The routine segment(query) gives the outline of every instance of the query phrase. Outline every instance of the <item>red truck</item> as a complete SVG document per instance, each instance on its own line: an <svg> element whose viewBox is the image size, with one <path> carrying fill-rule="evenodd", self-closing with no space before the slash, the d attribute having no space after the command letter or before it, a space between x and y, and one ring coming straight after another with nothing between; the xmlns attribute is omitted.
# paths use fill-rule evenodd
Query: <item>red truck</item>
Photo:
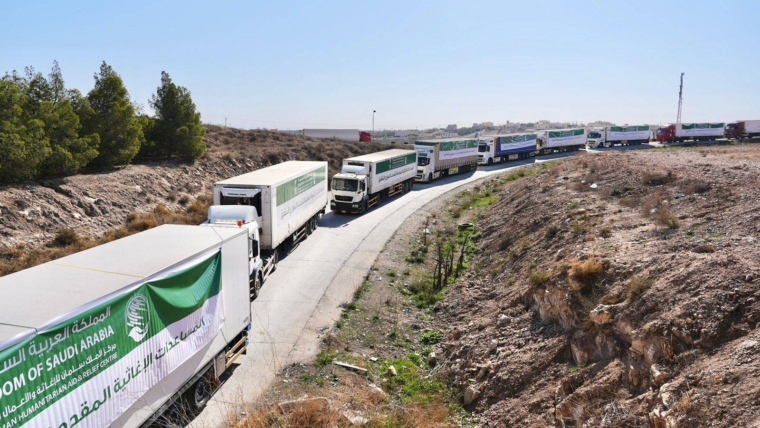
<svg viewBox="0 0 760 428"><path fill-rule="evenodd" d="M683 123L681 124L672 124L666 127L662 127L658 129L655 136L657 141L661 143L668 143L681 142L689 140L696 141L713 141L724 136L724 123Z"/></svg>
<svg viewBox="0 0 760 428"><path fill-rule="evenodd" d="M746 120L727 124L725 128L724 135L727 138L733 139L752 138L760 136L760 120Z"/></svg>

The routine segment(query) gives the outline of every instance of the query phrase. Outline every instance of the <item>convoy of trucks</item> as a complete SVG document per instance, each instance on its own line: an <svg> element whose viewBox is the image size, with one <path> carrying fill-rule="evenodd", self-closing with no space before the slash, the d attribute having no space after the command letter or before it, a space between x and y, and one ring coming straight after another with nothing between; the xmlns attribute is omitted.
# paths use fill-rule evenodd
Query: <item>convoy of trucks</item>
<svg viewBox="0 0 760 428"><path fill-rule="evenodd" d="M419 140L415 142L415 149L418 153L418 166L415 181L429 183L441 177L467 172L477 168L478 160L478 152L479 140L472 138L452 138L448 139L428 140Z"/></svg>
<svg viewBox="0 0 760 428"><path fill-rule="evenodd" d="M688 141L713 141L724 136L724 123L683 123L681 124L672 124L666 127L658 128L656 135L656 141L663 143L670 143Z"/></svg>
<svg viewBox="0 0 760 428"><path fill-rule="evenodd" d="M417 151L394 149L350 158L343 160L342 171L334 175L331 182L332 196L330 200L330 207L334 212L349 213L364 213L370 208L378 204L381 199L408 192L412 189L417 171Z"/></svg>
<svg viewBox="0 0 760 428"><path fill-rule="evenodd" d="M608 126L589 131L587 135L586 146L588 148L611 147L615 145L631 145L644 144L649 142L651 137L651 132L648 125L640 126Z"/></svg>
<svg viewBox="0 0 760 428"><path fill-rule="evenodd" d="M490 165L494 163L500 163L509 160L514 160L523 159L535 156L538 137L536 133L519 133L517 134L498 135L490 137L481 137L478 147L478 164Z"/></svg>
<svg viewBox="0 0 760 428"><path fill-rule="evenodd" d="M353 142L371 142L372 138L370 133L356 129L303 129L301 133L304 136L315 138L322 138L335 139Z"/></svg>
<svg viewBox="0 0 760 428"><path fill-rule="evenodd" d="M562 152L578 150L586 145L586 130L583 128L577 128L573 129L549 130L542 131L538 131L537 146L537 155L549 154L555 152Z"/></svg>
<svg viewBox="0 0 760 428"><path fill-rule="evenodd" d="M760 120L743 120L732 123L728 123L725 128L724 135L727 138L736 138L734 139L760 137Z"/></svg>
<svg viewBox="0 0 760 428"><path fill-rule="evenodd" d="M214 186L213 205L209 211L209 219L206 224L219 225L240 222L239 226L251 229L251 239L257 242L260 249L260 265L256 270L251 272L251 297L255 298L261 285L275 268L281 251L293 246L309 235L316 229L319 218L325 214L328 203L327 175L328 167L326 162L310 161L288 161L218 182ZM252 207L253 211L241 210L235 207Z"/></svg>

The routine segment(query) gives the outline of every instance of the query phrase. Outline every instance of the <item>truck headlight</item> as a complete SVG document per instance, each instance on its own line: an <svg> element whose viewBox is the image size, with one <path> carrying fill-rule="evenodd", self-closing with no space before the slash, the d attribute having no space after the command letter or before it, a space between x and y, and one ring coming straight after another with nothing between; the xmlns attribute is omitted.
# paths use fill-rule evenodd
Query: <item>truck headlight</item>
<svg viewBox="0 0 760 428"><path fill-rule="evenodd" d="M358 208L358 204L352 204L352 208Z"/></svg>

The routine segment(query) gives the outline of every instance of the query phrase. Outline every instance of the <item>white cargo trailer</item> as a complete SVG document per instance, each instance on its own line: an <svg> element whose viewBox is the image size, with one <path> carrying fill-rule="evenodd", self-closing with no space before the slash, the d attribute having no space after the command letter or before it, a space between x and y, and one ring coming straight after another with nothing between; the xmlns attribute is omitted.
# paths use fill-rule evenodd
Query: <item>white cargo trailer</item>
<svg viewBox="0 0 760 428"><path fill-rule="evenodd" d="M377 205L382 198L389 197L407 192L412 189L417 170L417 151L393 149L380 152L344 159L341 172L333 176L331 185L332 195L330 202L330 206L333 211L347 213L363 213L373 206Z"/></svg>
<svg viewBox="0 0 760 428"><path fill-rule="evenodd" d="M335 139L352 142L371 142L371 137L368 132L363 132L357 129L304 129L301 135L314 138Z"/></svg>
<svg viewBox="0 0 760 428"><path fill-rule="evenodd" d="M621 145L629 145L644 144L650 141L651 131L647 124L642 126L609 126L592 130L587 133L586 148L611 147L616 144Z"/></svg>
<svg viewBox="0 0 760 428"><path fill-rule="evenodd" d="M538 131L538 154L541 155L554 152L573 151L585 147L586 141L586 130L582 128L568 129L554 130Z"/></svg>
<svg viewBox="0 0 760 428"><path fill-rule="evenodd" d="M244 229L165 225L0 278L0 398L3 427L139 427L155 421L179 399L200 410L208 401L218 378L245 351L251 314L248 298L248 236Z"/></svg>
<svg viewBox="0 0 760 428"><path fill-rule="evenodd" d="M325 213L328 202L327 174L328 170L327 162L311 161L288 161L218 182L214 186L214 205L240 205L253 206L257 213L256 221L260 229L260 245L266 270L273 271L279 256L279 251L296 244L311 233L316 227L320 216Z"/></svg>
<svg viewBox="0 0 760 428"><path fill-rule="evenodd" d="M418 153L418 166L415 181L429 183L441 177L468 172L477 168L478 160L478 150L479 140L472 138L450 138L438 140L420 140L415 142L415 149Z"/></svg>
<svg viewBox="0 0 760 428"><path fill-rule="evenodd" d="M657 141L664 143L682 142L687 140L698 141L712 141L724 136L725 127L725 123L684 123L680 124L671 124L666 127L659 128L656 137Z"/></svg>

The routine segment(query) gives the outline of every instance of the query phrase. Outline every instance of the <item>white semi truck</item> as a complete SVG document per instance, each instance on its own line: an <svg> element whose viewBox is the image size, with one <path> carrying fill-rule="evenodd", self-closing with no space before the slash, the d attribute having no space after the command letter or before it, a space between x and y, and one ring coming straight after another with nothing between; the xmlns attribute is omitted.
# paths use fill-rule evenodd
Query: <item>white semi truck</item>
<svg viewBox="0 0 760 428"><path fill-rule="evenodd" d="M330 201L330 208L334 211L344 213L364 213L370 208L378 204L381 199L408 192L412 189L417 170L417 151L393 149L380 152L344 159L341 172L333 176L331 184L332 194Z"/></svg>
<svg viewBox="0 0 760 428"><path fill-rule="evenodd" d="M372 138L370 133L356 129L303 129L301 133L303 136L315 138L332 139L336 139L351 142L371 142Z"/></svg>
<svg viewBox="0 0 760 428"><path fill-rule="evenodd" d="M535 156L537 145L537 134L533 133L519 133L517 134L500 135L488 137L480 137L478 151L478 163L482 165L490 165L510 160L516 160L529 158Z"/></svg>
<svg viewBox="0 0 760 428"><path fill-rule="evenodd" d="M537 148L538 155L542 155L557 152L574 151L586 146L586 130L582 128L568 129L536 131L538 135Z"/></svg>
<svg viewBox="0 0 760 428"><path fill-rule="evenodd" d="M418 161L417 174L415 178L417 182L429 183L439 178L460 173L464 173L476 169L478 164L478 150L479 142L477 138L451 138L436 140L419 140L415 142L415 149L418 153Z"/></svg>
<svg viewBox="0 0 760 428"><path fill-rule="evenodd" d="M165 225L0 278L0 426L7 428L24 427L143 427L155 422L177 423L189 408L200 409L207 403L221 375L247 350L247 334L252 319L249 300L250 242L246 228L206 227L183 225Z"/></svg>
<svg viewBox="0 0 760 428"><path fill-rule="evenodd" d="M652 132L647 124L642 126L607 126L589 131L587 135L586 148L612 147L616 144L621 145L635 145L648 143L652 135Z"/></svg>
<svg viewBox="0 0 760 428"><path fill-rule="evenodd" d="M327 175L328 167L326 162L310 161L288 161L215 183L213 199L214 206L210 207L208 224L236 222L240 220L241 227L254 223L259 227L257 237L260 248L262 263L260 268L251 280L251 296L258 294L258 288L275 268L281 251L286 250L301 241L315 230L320 217L325 214L328 203ZM241 217L247 213L222 206L247 206L256 209L249 220Z"/></svg>
<svg viewBox="0 0 760 428"><path fill-rule="evenodd" d="M725 123L689 123L671 124L665 127L662 127L657 130L656 138L658 142L665 143L671 143L687 141L713 141L724 136Z"/></svg>

